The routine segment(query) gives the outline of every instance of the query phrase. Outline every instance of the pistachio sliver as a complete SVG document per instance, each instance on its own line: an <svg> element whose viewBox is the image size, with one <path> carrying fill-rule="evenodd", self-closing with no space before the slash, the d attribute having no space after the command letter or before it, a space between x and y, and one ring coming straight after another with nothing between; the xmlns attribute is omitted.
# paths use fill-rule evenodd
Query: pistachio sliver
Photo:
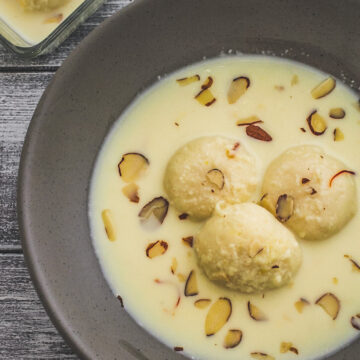
<svg viewBox="0 0 360 360"><path fill-rule="evenodd" d="M314 99L318 99L323 97L331 93L334 89L336 85L336 82L334 78L330 77L329 77L323 81L314 88L312 89L311 94Z"/></svg>
<svg viewBox="0 0 360 360"><path fill-rule="evenodd" d="M194 306L200 309L203 309L209 306L211 302L211 300L209 299L199 299L194 302Z"/></svg>
<svg viewBox="0 0 360 360"><path fill-rule="evenodd" d="M186 86L194 82L200 81L200 76L196 74L197 75L195 75L188 77L181 78L176 80L179 85L182 86Z"/></svg>
<svg viewBox="0 0 360 360"><path fill-rule="evenodd" d="M201 104L207 107L208 107L215 103L216 99L212 93L209 88L204 88L206 89L201 90L195 97L196 100Z"/></svg>
<svg viewBox="0 0 360 360"><path fill-rule="evenodd" d="M334 119L343 119L345 116L346 115L345 110L339 107L337 108L331 108L329 111L329 117L330 117Z"/></svg>
<svg viewBox="0 0 360 360"><path fill-rule="evenodd" d="M113 218L111 210L107 209L106 209L102 211L102 218L107 236L110 241L114 241L116 240L116 236L115 229L113 222Z"/></svg>

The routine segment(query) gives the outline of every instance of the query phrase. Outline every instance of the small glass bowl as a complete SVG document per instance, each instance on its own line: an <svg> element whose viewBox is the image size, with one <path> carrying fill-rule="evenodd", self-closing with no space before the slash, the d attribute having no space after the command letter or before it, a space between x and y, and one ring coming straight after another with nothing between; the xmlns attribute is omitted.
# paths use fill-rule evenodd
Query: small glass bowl
<svg viewBox="0 0 360 360"><path fill-rule="evenodd" d="M22 57L31 58L50 52L60 45L73 31L91 15L106 1L104 0L85 0L68 16L46 37L37 43L33 44L30 43L18 33L8 26L8 24L0 18L0 42L14 52ZM7 0L11 2L16 0Z"/></svg>

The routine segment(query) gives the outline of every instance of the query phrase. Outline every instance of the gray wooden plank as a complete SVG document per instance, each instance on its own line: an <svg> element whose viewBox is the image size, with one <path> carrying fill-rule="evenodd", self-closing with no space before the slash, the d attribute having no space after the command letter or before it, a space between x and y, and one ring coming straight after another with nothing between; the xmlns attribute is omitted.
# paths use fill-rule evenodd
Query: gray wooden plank
<svg viewBox="0 0 360 360"><path fill-rule="evenodd" d="M16 189L18 166L23 142L30 119L42 93L53 75L52 73L0 73L0 210L0 251L6 249L19 249L20 245L18 228L16 216Z"/></svg>
<svg viewBox="0 0 360 360"><path fill-rule="evenodd" d="M40 302L29 277L23 258L23 254L0 254L0 359L12 360L27 359L78 359L69 347L60 336L48 317Z"/></svg>
<svg viewBox="0 0 360 360"><path fill-rule="evenodd" d="M35 59L22 59L5 48L0 44L0 69L6 67L4 68L12 67L16 68L20 66L26 67L29 66L35 67L50 66L60 66L63 61L82 39L88 34L99 24L116 12L133 1L131 0L108 0L104 5L74 32L61 46L52 53Z"/></svg>

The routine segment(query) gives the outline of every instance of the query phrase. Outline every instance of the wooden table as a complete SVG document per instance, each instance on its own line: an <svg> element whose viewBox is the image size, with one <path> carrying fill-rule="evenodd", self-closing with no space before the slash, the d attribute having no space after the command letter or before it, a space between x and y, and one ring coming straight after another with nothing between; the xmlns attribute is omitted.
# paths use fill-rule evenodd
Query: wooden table
<svg viewBox="0 0 360 360"><path fill-rule="evenodd" d="M58 333L49 319L34 289L25 264L19 236L16 211L16 193L18 166L24 138L32 115L41 95L55 72L75 46L95 27L105 19L131 2L131 0L109 0L100 9L72 34L64 44L51 54L32 60L23 60L11 53L0 45L0 359L77 359L73 352Z"/></svg>

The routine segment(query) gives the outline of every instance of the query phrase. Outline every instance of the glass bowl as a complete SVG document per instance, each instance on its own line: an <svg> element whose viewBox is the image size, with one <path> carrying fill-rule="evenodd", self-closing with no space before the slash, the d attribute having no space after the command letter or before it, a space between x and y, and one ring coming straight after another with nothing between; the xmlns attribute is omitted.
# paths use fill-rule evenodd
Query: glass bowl
<svg viewBox="0 0 360 360"><path fill-rule="evenodd" d="M55 10L48 14L48 18L42 22L50 31L40 38L33 37L33 39L28 39L25 28L21 31L17 28L15 24L5 20L4 10L2 16L0 3L0 42L4 44L9 49L22 57L32 58L49 52L57 47L83 22L92 14L96 11L105 0L84 0L62 20L61 7L57 14ZM31 16L39 18L39 13L31 14L25 14L25 16ZM29 26L32 32L34 28L29 21L28 28ZM14 2L17 0L4 0ZM19 24L22 20L17 19ZM15 12L15 9L9 9ZM4 7L8 6L5 3ZM21 26L23 28L23 21Z"/></svg>

